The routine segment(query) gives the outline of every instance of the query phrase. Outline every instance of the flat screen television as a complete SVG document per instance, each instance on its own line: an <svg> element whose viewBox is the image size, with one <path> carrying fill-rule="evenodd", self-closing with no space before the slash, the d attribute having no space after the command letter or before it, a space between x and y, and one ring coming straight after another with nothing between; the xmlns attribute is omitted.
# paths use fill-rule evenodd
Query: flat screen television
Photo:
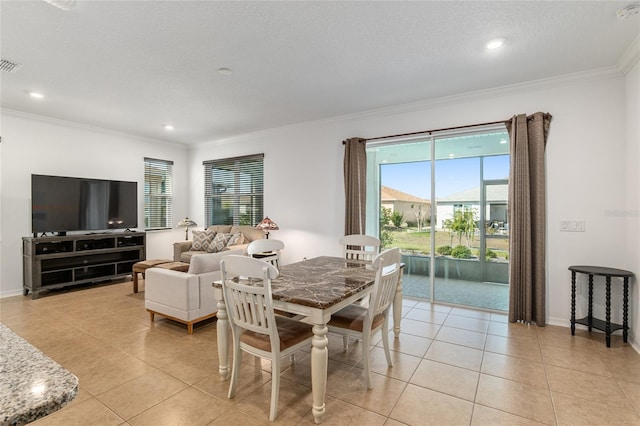
<svg viewBox="0 0 640 426"><path fill-rule="evenodd" d="M94 231L137 228L137 182L40 175L32 174L31 184L32 192L32 234L53 232L63 235L69 231Z"/></svg>

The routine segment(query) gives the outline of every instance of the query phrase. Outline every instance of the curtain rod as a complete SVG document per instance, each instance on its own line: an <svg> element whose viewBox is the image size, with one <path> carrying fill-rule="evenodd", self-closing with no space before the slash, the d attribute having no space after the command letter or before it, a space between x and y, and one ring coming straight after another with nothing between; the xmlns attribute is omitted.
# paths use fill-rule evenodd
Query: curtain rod
<svg viewBox="0 0 640 426"><path fill-rule="evenodd" d="M509 120L502 120L500 121L488 122L469 125L445 128L415 132L401 134L382 136L383 137L366 138L362 139L366 142L370 141L388 139L392 138L405 137L424 134L427 135L438 132L445 131L460 129L492 125L499 124L504 124ZM343 141L343 145L346 143Z"/></svg>

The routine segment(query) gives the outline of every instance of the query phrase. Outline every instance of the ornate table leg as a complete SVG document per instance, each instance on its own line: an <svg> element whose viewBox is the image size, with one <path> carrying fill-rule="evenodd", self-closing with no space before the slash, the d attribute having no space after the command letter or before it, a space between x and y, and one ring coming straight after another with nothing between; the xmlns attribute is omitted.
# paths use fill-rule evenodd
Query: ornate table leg
<svg viewBox="0 0 640 426"><path fill-rule="evenodd" d="M611 335L611 276L606 276L606 322L605 327L606 339L606 343L607 347L610 347Z"/></svg>
<svg viewBox="0 0 640 426"><path fill-rule="evenodd" d="M222 297L219 297L217 304L218 311L217 312L217 341L219 360L219 373L222 380L228 380L229 376L229 354L230 332L230 328L228 323L228 319L225 302Z"/></svg>
<svg viewBox="0 0 640 426"><path fill-rule="evenodd" d="M570 318L571 326L571 335L575 335L575 324L576 302L576 272L571 270L571 320Z"/></svg>
<svg viewBox="0 0 640 426"><path fill-rule="evenodd" d="M312 411L314 418L314 422L317 424L321 423L326 411L325 400L327 375L328 357L328 349L327 351L328 340L326 336L328 331L326 324L313 324L313 330L314 336L312 340L311 359L311 372L312 390L313 404Z"/></svg>
<svg viewBox="0 0 640 426"><path fill-rule="evenodd" d="M629 277L624 277L623 300L623 342L627 343L628 335L628 295L629 289L628 291Z"/></svg>
<svg viewBox="0 0 640 426"><path fill-rule="evenodd" d="M393 319L394 325L393 329L395 338L399 338L400 334L400 328L402 313L402 283L403 273L401 268L400 275L393 302Z"/></svg>

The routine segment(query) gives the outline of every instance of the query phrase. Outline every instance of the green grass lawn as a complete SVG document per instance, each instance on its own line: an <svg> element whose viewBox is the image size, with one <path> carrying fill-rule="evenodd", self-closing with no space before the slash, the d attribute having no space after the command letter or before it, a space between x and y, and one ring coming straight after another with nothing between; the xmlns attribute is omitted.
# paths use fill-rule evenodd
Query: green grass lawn
<svg viewBox="0 0 640 426"><path fill-rule="evenodd" d="M408 229L389 229L393 240L390 246L399 248L404 252L412 252L424 254L430 254L430 231L419 231ZM497 254L499 258L505 258L508 252L508 239L503 239L487 238L487 246ZM435 242L436 248L445 245L450 245L454 247L459 244L458 238L454 235L452 240L448 231L436 231ZM476 257L479 253L479 238L477 238L469 244L472 252ZM468 245L466 240L463 236L462 241L462 245Z"/></svg>

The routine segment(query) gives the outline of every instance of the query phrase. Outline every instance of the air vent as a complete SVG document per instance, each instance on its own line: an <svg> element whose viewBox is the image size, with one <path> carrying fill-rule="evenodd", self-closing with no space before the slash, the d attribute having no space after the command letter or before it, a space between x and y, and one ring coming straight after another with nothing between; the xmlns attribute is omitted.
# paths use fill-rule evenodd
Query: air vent
<svg viewBox="0 0 640 426"><path fill-rule="evenodd" d="M15 63L11 61L3 59L0 59L0 70L4 72L10 73L14 73L18 71L21 67L23 65Z"/></svg>

